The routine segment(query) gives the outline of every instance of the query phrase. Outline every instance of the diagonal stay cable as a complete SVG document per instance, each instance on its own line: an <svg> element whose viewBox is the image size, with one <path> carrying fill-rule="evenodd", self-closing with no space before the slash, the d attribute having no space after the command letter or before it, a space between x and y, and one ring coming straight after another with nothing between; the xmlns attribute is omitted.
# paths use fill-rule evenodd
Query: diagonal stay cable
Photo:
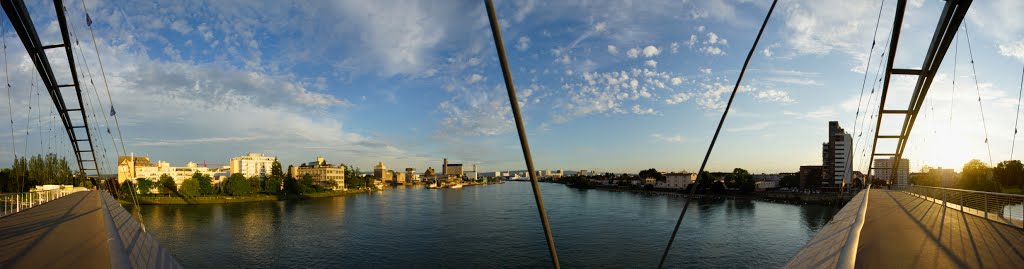
<svg viewBox="0 0 1024 269"><path fill-rule="evenodd" d="M515 121L520 142L529 174L533 193L545 234L551 258L552 264L554 268L560 268L560 266L549 223L536 176L524 126L521 116L512 78L505 51L501 37L500 28L492 0L486 0L485 3L492 33L503 74L504 79L510 102Z"/></svg>
<svg viewBox="0 0 1024 269"><path fill-rule="evenodd" d="M971 45L969 32L966 21L963 25L965 32L965 37L967 41L968 46L968 50L970 57L970 61L975 82L976 89L978 96L978 101L983 127L985 138L984 142L986 146L988 152L989 160L989 165L993 167L993 161L987 128L987 125L985 117L983 104L980 90L980 86L976 70L975 63L973 55L973 50Z"/></svg>
<svg viewBox="0 0 1024 269"><path fill-rule="evenodd" d="M774 0L755 39L751 48L746 57L738 78L732 91L729 99L711 142L698 172L698 182L703 175L707 163L735 97L749 63L755 51L773 11L777 4L778 0ZM673 230L670 238L659 263L658 268L663 268L668 255L691 200L699 184L695 183L686 199L678 219Z"/></svg>
<svg viewBox="0 0 1024 269"><path fill-rule="evenodd" d="M1021 81L1018 97L1018 105L1017 107L1014 128L1014 133L1011 145L1011 150L1009 160L1013 160L1014 149L1015 147L1015 142L1018 131L1018 124L1020 111L1021 101L1021 97L1024 92L1024 68L1022 68Z"/></svg>

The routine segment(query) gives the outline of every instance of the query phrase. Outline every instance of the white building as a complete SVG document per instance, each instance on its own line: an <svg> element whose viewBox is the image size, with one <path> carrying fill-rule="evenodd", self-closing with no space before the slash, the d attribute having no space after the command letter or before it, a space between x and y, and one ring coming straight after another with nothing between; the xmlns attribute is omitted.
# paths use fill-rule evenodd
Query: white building
<svg viewBox="0 0 1024 269"><path fill-rule="evenodd" d="M246 155L233 158L230 161L230 171L232 174L236 173L240 173L246 177L261 176L269 176L273 165L277 157L265 156L260 153L253 153L251 152Z"/></svg>
<svg viewBox="0 0 1024 269"><path fill-rule="evenodd" d="M837 121L829 121L829 134L828 141L823 143L822 164L823 173L822 188L837 190L847 184L852 183L852 166L850 162L852 157L852 136L844 131L839 125Z"/></svg>
<svg viewBox="0 0 1024 269"><path fill-rule="evenodd" d="M191 178L196 172L209 176L214 179L212 183L216 184L226 176L222 169L203 167L193 162L189 162L183 167L176 167L172 166L167 162L159 161L155 164L151 163L147 157L121 156L118 167L118 181L121 182L128 180L146 179L154 182L158 182L161 176L165 174L171 177L177 186L181 185L185 179Z"/></svg>
<svg viewBox="0 0 1024 269"><path fill-rule="evenodd" d="M655 185L656 188L677 189L684 189L696 181L696 173L665 173L666 180Z"/></svg>
<svg viewBox="0 0 1024 269"><path fill-rule="evenodd" d="M899 188L907 186L910 168L909 167L909 159L905 159L900 160L896 177L893 177L892 172L893 165L895 162L895 157L891 157L887 159L875 159L873 167L876 176L874 178L882 180L890 181L890 184Z"/></svg>

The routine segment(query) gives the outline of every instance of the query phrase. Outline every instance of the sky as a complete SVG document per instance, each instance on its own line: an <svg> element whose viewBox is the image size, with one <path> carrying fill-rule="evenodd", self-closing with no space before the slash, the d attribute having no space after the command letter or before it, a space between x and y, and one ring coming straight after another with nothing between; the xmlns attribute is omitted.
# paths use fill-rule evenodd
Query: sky
<svg viewBox="0 0 1024 269"><path fill-rule="evenodd" d="M187 161L226 164L230 158L255 151L279 158L284 165L313 161L318 156L368 171L380 160L393 169L439 167L444 157L455 163L478 164L480 172L526 169L482 1L157 1L153 2L85 0L96 39L90 36L81 0L65 2L73 37L81 37L73 52L83 80L90 79L97 85L83 88L104 170L113 171L122 138L127 152L183 166ZM741 67L772 1L521 1L495 2L536 168L632 173L652 167L664 171L698 170ZM801 165L819 165L829 121L838 121L855 139L855 170L865 171L881 86L877 81L892 24L896 0L839 1L782 0L777 7L756 50L706 169L721 172L740 166L754 173L796 172ZM1023 1L997 0L974 2L933 84L905 153L915 171L924 164L958 169L969 159L997 162L1011 157L1024 53L1024 25L1016 18L1024 9ZM72 156L35 69L8 20L4 20L6 79L11 86L0 105L14 124L0 126L0 163L10 163L14 155L53 153ZM944 1L914 0L908 6L894 66L919 69ZM27 4L44 44L60 43L52 1L29 0ZM886 108L905 109L914 80L904 75L893 79ZM901 119L885 117L882 133L896 132ZM112 103L117 112L117 124L106 113ZM56 60L66 55L58 50L48 55ZM101 130L112 127L113 138Z"/></svg>

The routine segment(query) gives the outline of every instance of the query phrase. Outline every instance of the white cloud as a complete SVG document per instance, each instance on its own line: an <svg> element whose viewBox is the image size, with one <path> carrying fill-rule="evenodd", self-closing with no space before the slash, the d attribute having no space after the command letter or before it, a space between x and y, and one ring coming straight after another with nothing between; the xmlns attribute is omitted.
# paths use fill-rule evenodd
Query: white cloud
<svg viewBox="0 0 1024 269"><path fill-rule="evenodd" d="M762 50L763 55L765 55L767 57L771 57L773 54L770 47L767 47Z"/></svg>
<svg viewBox="0 0 1024 269"><path fill-rule="evenodd" d="M644 48L642 52L644 56L649 58L657 55L660 54L661 50L653 45L649 45Z"/></svg>
<svg viewBox="0 0 1024 269"><path fill-rule="evenodd" d="M633 114L640 115L656 115L657 113L654 109L650 108L641 108L641 106L637 104L632 107L632 110Z"/></svg>
<svg viewBox="0 0 1024 269"><path fill-rule="evenodd" d="M726 131L731 132L742 132L759 131L764 130L776 124L777 123L771 122L756 122L758 123L749 124L737 127L726 128Z"/></svg>
<svg viewBox="0 0 1024 269"><path fill-rule="evenodd" d="M708 75L712 74L712 69L710 68L703 68L699 69L699 71L704 74Z"/></svg>
<svg viewBox="0 0 1024 269"><path fill-rule="evenodd" d="M701 49L702 52L712 55L724 55L725 53L723 50L718 47L710 46L706 46Z"/></svg>
<svg viewBox="0 0 1024 269"><path fill-rule="evenodd" d="M763 102L769 102L785 104L790 104L796 102L789 96L788 92L777 90L770 89L768 90L764 90L756 91L755 96L756 99Z"/></svg>
<svg viewBox="0 0 1024 269"><path fill-rule="evenodd" d="M645 65L649 66L656 69L658 62L654 60L647 60L646 62L645 60Z"/></svg>
<svg viewBox="0 0 1024 269"><path fill-rule="evenodd" d="M807 119L815 120L819 120L830 119L835 117L835 112L834 108L830 107L822 107L814 111L803 112L783 111L783 115L793 117L804 120Z"/></svg>
<svg viewBox="0 0 1024 269"><path fill-rule="evenodd" d="M671 85L675 86L683 83L683 79L680 77L673 77L671 80Z"/></svg>
<svg viewBox="0 0 1024 269"><path fill-rule="evenodd" d="M701 25L697 27L697 31L700 32L701 32L705 31L706 27L703 25Z"/></svg>
<svg viewBox="0 0 1024 269"><path fill-rule="evenodd" d="M665 100L666 104L672 105L682 103L690 99L691 95L687 93L683 92L681 92L673 95L666 99Z"/></svg>
<svg viewBox="0 0 1024 269"><path fill-rule="evenodd" d="M604 22L600 22L596 24L594 30L600 32L600 31L604 31L606 28L606 23Z"/></svg>
<svg viewBox="0 0 1024 269"><path fill-rule="evenodd" d="M679 46L680 46L678 42L672 42L671 45L671 53L676 54L674 53L678 53Z"/></svg>
<svg viewBox="0 0 1024 269"><path fill-rule="evenodd" d="M521 36L518 40L516 47L518 50L523 51L527 50L529 47L530 42L530 38L526 36Z"/></svg>
<svg viewBox="0 0 1024 269"><path fill-rule="evenodd" d="M640 54L640 50L636 48L630 48L626 53L626 55L630 58L637 58Z"/></svg>
<svg viewBox="0 0 1024 269"><path fill-rule="evenodd" d="M1004 56L1014 57L1020 60L1024 60L1024 39L1019 41L1008 44L1002 44L998 45L999 53Z"/></svg>
<svg viewBox="0 0 1024 269"><path fill-rule="evenodd" d="M696 35L691 35L689 39L685 43L688 47L692 48L695 46L698 41L698 39Z"/></svg>
<svg viewBox="0 0 1024 269"><path fill-rule="evenodd" d="M782 77L774 76L773 77L765 78L766 81L770 81L788 84L797 85L822 85L821 83L812 79L804 78Z"/></svg>
<svg viewBox="0 0 1024 269"><path fill-rule="evenodd" d="M608 53L614 55L618 54L618 48L616 46L612 45L608 45L607 48Z"/></svg>
<svg viewBox="0 0 1024 269"><path fill-rule="evenodd" d="M191 33L192 29L185 20L177 20L172 23L170 28L173 30L178 32L182 34L186 34Z"/></svg>
<svg viewBox="0 0 1024 269"><path fill-rule="evenodd" d="M719 38L717 34L713 32L709 32L707 35L708 37L708 41L707 39L706 43L713 44L717 44L719 40Z"/></svg>
<svg viewBox="0 0 1024 269"><path fill-rule="evenodd" d="M484 79L483 78L481 75L477 74L471 74L466 80L466 82L472 84L480 81Z"/></svg>
<svg viewBox="0 0 1024 269"><path fill-rule="evenodd" d="M657 133L653 134L651 134L651 138L653 138L655 142L663 142L676 143L683 142L687 139L681 135L678 135L670 136Z"/></svg>
<svg viewBox="0 0 1024 269"><path fill-rule="evenodd" d="M516 9L515 7L516 12L513 16L514 21L518 23L523 21L527 16L530 12L534 11L538 1L534 0L526 0L524 1L515 1Z"/></svg>
<svg viewBox="0 0 1024 269"><path fill-rule="evenodd" d="M562 55L562 57L558 58L557 62L564 64L569 64L571 63L571 59L567 56L569 55Z"/></svg>

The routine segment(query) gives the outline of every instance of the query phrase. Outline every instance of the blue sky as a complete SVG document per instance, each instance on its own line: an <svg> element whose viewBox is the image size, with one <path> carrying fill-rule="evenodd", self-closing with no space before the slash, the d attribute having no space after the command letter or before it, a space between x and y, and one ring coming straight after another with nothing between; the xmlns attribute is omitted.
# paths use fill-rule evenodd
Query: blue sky
<svg viewBox="0 0 1024 269"><path fill-rule="evenodd" d="M379 160L394 168L438 166L444 156L455 162L478 163L483 171L525 168L482 1L318 1L294 3L275 1L163 1L155 3L86 0L128 151L181 165L188 161L226 163L229 158L252 151L277 156L286 164L304 163L318 156L369 170ZM595 169L614 172L634 172L653 167L661 171L697 170L732 86L771 1L558 1L554 3L523 0L496 3L535 161L540 169ZM819 164L828 120L837 120L850 132L862 132L869 124L854 123L880 1L786 1L780 1L755 55L709 164L710 171L742 167L757 173L796 171L799 165ZM966 19L979 83L975 85L965 36L961 36L957 58L951 50L933 86L907 151L914 170L922 164L959 168L968 158L989 159L977 99L980 91L994 161L1009 158L1024 51L1024 26L1014 16L1024 10L1024 1L976 1ZM0 127L21 156L60 146L61 133L48 131L52 124L46 110L27 113L32 82L38 78L8 21L4 21L12 92L13 140L9 125ZM895 66L918 69L943 1L910 1ZM861 106L862 116L877 108L878 95L869 95L892 20L896 0L885 1ZM99 67L88 35L81 1L67 2L69 18L80 35L85 60L97 80ZM26 1L45 43L59 40L51 1ZM905 107L912 80L894 79L889 105ZM101 132L102 148L107 149L106 170L114 168L114 149L110 137ZM0 144L0 162L9 163L13 155L12 144ZM857 170L865 170L860 142L856 151ZM45 93L40 108L49 108Z"/></svg>

